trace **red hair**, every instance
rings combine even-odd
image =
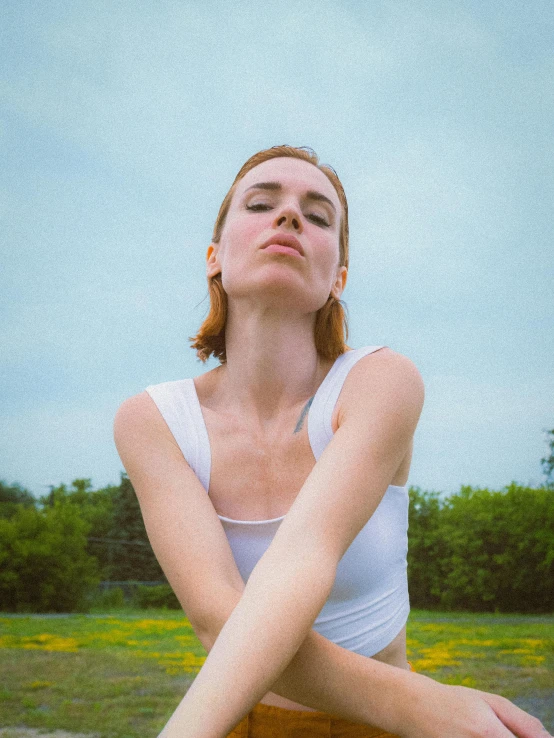
[[[251,169],[263,162],[277,157],[290,157],[307,161],[323,172],[334,186],[342,207],[339,242],[339,266],[348,266],[349,260],[348,241],[349,237],[348,222],[348,206],[343,187],[334,169],[327,165],[321,165],[316,153],[308,147],[296,147],[282,145],[272,147],[254,154],[244,163],[222,203],[215,224],[212,239],[212,243],[219,243],[231,202],[238,183]],[[221,272],[208,280],[210,303],[210,312],[200,327],[196,336],[189,337],[191,348],[195,349],[199,359],[205,363],[212,353],[222,364],[226,363],[225,338],[228,299],[227,294],[223,288]],[[317,352],[324,359],[334,360],[350,348],[345,342],[348,338],[348,324],[342,301],[330,296],[324,306],[317,311],[314,329],[314,338]]]

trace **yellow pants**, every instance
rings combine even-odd
[[[275,706],[258,703],[242,720],[226,738],[400,738],[394,734],[386,732],[379,728],[335,717],[324,712],[291,710]],[[415,671],[412,664],[408,662],[412,671]]]

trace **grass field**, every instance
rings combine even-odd
[[[94,734],[107,738],[146,738],[158,735],[198,672],[207,655],[181,611],[121,611],[102,614],[55,616],[42,615],[16,616],[0,613],[0,728],[11,726]],[[446,613],[412,610],[408,624],[408,657],[416,670],[446,684],[459,684],[503,695],[541,720],[550,731],[554,732],[554,616],[543,616]],[[33,735],[31,731],[1,730],[2,738]]]

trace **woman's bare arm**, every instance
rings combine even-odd
[[[315,466],[268,549],[252,572],[241,598],[221,630],[200,672],[162,733],[163,738],[224,737],[278,680],[300,650],[332,587],[338,561],[378,505],[410,441],[419,415],[418,402],[409,396],[414,374],[406,373],[404,364],[385,362],[381,378],[372,376],[373,399],[359,402],[357,414],[341,426]],[[396,705],[381,726],[411,738],[488,736],[492,738],[507,738],[510,734],[478,691],[447,687],[425,677],[367,659],[365,676],[385,676],[393,690]],[[529,733],[521,732],[522,738],[537,738],[539,728],[534,725]],[[505,707],[503,699],[491,694],[501,712]],[[428,726],[420,720],[427,715],[434,718]]]

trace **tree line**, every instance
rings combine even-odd
[[[547,431],[550,454],[541,460],[547,482],[537,487],[525,487],[514,482],[500,490],[467,486],[449,497],[410,486],[408,573],[411,606],[418,608],[488,612],[554,613],[554,429]],[[86,612],[101,581],[157,581],[165,584],[165,600],[170,607],[180,607],[149,544],[136,494],[127,475],[122,472],[119,484],[93,490],[90,479],[75,479],[68,488],[64,483],[38,498],[19,485],[0,481],[0,612]]]

